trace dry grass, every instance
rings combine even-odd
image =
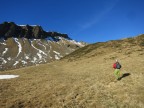
[[[7,80],[0,80],[0,108],[61,108],[144,108],[144,83],[143,79],[144,71],[144,59],[143,50],[140,46],[135,46],[131,47],[127,45],[128,46],[123,49],[123,46],[117,49],[106,47],[107,48],[102,48],[92,50],[84,55],[76,59],[72,56],[70,61],[67,57],[60,61],[54,62],[49,64],[45,64],[34,67],[35,66],[8,71],[4,71],[0,72],[0,74],[13,74],[20,75],[20,77],[15,79]],[[117,57],[122,65],[121,74],[128,73],[131,74],[123,78],[119,81],[116,80],[113,73],[112,64]],[[130,51],[132,53],[125,54],[126,51]]]
[[[109,56],[109,55],[104,56],[100,58],[101,57],[95,58],[97,57],[88,58],[73,62],[68,62],[64,61],[54,62],[50,64],[41,65],[36,67],[31,67],[3,72],[0,74],[16,74],[21,76],[15,79],[7,80],[0,80],[0,102],[1,108],[16,108],[16,107],[20,108],[24,107],[29,108],[31,107],[36,108],[52,107],[53,108],[112,108],[121,107],[142,108],[144,105],[144,88],[143,77],[144,73],[143,60],[144,56],[137,56],[135,54],[128,58],[125,58],[125,56],[120,57],[121,62],[123,66],[121,72],[126,73],[130,73],[131,75],[126,77],[119,81],[116,80],[113,74],[113,70],[111,67],[113,60],[110,59],[108,60],[103,59]]]

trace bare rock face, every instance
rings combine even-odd
[[[11,22],[5,22],[1,24],[0,25],[0,37],[6,39],[12,37],[22,38],[22,37],[30,39],[34,38],[37,39],[43,39],[49,37],[60,36],[65,38],[69,38],[67,34],[63,34],[55,32],[45,32],[42,28],[41,26],[36,25],[32,26],[28,25],[16,25],[15,23]]]
[[[63,34],[55,32],[45,32],[42,28],[41,26],[31,26],[27,25],[23,26],[24,25],[19,26],[12,22],[8,23],[9,22],[5,22],[2,24],[0,24],[0,71],[5,70],[18,68],[27,66],[36,65],[43,63],[47,63],[56,60],[58,60],[66,55],[67,55],[72,52],[79,48],[80,48],[86,45],[85,43],[80,42],[76,42],[76,41],[69,38],[67,34]]]

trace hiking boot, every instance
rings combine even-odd
[[[117,79],[118,81],[122,79],[120,78]]]

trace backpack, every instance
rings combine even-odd
[[[116,69],[120,69],[121,67],[120,63],[118,61],[116,64]]]
[[[114,63],[113,66],[114,69],[116,69],[116,65],[118,64]]]

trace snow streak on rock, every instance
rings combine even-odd
[[[64,57],[62,56],[61,56],[59,52],[55,51],[52,51],[60,57]]]
[[[16,61],[13,65],[14,66],[16,66],[19,62],[20,61]]]
[[[19,43],[17,38],[14,38],[15,42],[17,42],[18,46],[18,51],[17,58],[22,51],[22,47],[20,43],[20,41]]]
[[[81,44],[83,43],[77,42],[74,40],[69,40],[71,43],[79,45],[82,47],[86,45]]]
[[[33,48],[37,50],[38,52],[43,54],[47,56],[47,54],[41,50],[37,48],[32,44],[31,44]]]
[[[2,64],[6,64],[7,62],[4,58],[0,57],[0,61],[2,61]]]
[[[52,51],[55,53],[59,55],[60,55],[60,53],[55,51]]]
[[[0,57],[0,70],[9,69],[13,69],[22,67],[27,66],[36,65],[42,63],[50,62],[56,60],[58,60],[64,56],[70,53],[80,47],[76,47],[81,45],[74,44],[75,41],[61,37],[55,36],[57,37],[50,37],[46,39],[48,40],[39,39],[31,38],[33,39],[21,38],[15,38],[13,37],[9,39],[10,38],[6,39],[8,40],[0,39],[0,46],[1,50]],[[16,48],[12,48],[15,47],[16,45]],[[7,46],[4,46],[5,45]]]
[[[2,56],[8,51],[8,47],[7,49],[6,47],[2,54]]]

